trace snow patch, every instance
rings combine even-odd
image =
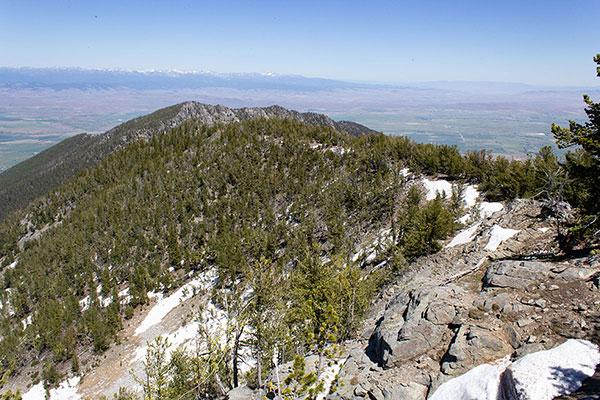
[[[498,395],[500,376],[510,363],[510,357],[506,356],[492,364],[485,364],[477,366],[466,373],[443,384],[436,390],[429,400],[495,400],[499,398]]]
[[[177,331],[172,334],[168,336],[169,341],[172,345],[172,347],[176,349],[180,346],[185,344],[198,336],[199,323],[195,321],[181,327]]]
[[[10,303],[10,296],[13,290],[12,288],[8,288],[4,290],[7,294],[7,298],[3,301],[2,307],[2,311],[6,310],[6,311],[10,317],[11,315],[11,317],[15,315],[15,311]]]
[[[547,232],[550,228],[546,227],[541,227],[543,228],[538,228],[539,231],[543,233]]]
[[[195,279],[182,286],[171,295],[167,297],[157,296],[159,299],[155,306],[150,311],[142,322],[135,331],[134,335],[139,335],[147,330],[151,327],[161,322],[166,315],[183,301],[192,295],[196,289],[200,288],[205,290],[215,285],[217,278],[217,273],[216,269],[212,269],[205,272]]]
[[[149,299],[155,298],[162,299],[164,297],[162,292],[148,292],[147,295]]]
[[[520,397],[539,400],[550,400],[561,395],[571,393],[580,388],[584,380],[593,375],[597,366],[600,362],[600,352],[598,346],[585,340],[571,339],[561,345],[552,349],[530,354],[518,360],[510,367],[512,371],[516,389]]]
[[[368,264],[374,261],[377,255],[377,251],[374,250],[369,254],[365,260],[365,263]]]
[[[201,322],[197,320],[187,323],[171,334],[163,335],[170,345],[166,352],[167,358],[169,358],[173,351],[184,346],[201,337],[199,333],[200,329],[209,337],[218,341],[220,345],[225,345],[227,340],[228,325],[236,321],[228,321],[226,312],[210,301],[200,315]],[[255,361],[250,352],[250,347],[243,347],[240,352],[239,370],[242,375],[255,366]],[[131,362],[135,363],[145,359],[149,345],[148,344],[138,347],[135,351],[133,358]],[[207,347],[206,341],[202,340],[196,343],[200,350],[205,351]],[[247,330],[241,335],[241,341],[247,340]]]
[[[450,198],[452,195],[452,184],[445,180],[434,180],[423,179],[422,181],[427,191],[426,196],[426,200],[431,200],[435,199],[438,193],[444,198]],[[462,197],[467,207],[472,207],[477,204],[477,200],[480,196],[480,193],[474,185],[465,185]],[[486,218],[499,211],[504,208],[503,204],[498,202],[481,202],[479,205],[479,212],[482,218]],[[467,221],[468,215],[460,219],[463,223]]]
[[[463,200],[465,201],[467,207],[471,207],[475,205],[476,204],[476,200],[479,198],[480,192],[476,189],[474,185],[467,185],[464,190],[463,196]]]
[[[486,218],[489,217],[495,213],[502,210],[504,207],[502,203],[496,202],[481,202],[480,207],[480,214],[482,218]]]
[[[522,358],[511,364],[508,356],[491,364],[483,364],[472,369],[466,373],[443,384],[436,390],[429,400],[496,400],[499,396],[499,392],[502,388],[509,393],[513,388],[519,398],[541,400],[550,400],[558,396],[571,393],[580,388],[584,380],[593,375],[597,366],[600,362],[600,352],[598,346],[588,341],[576,339],[569,339],[564,343],[552,349],[533,353]],[[509,369],[513,379],[501,379],[501,374]]]
[[[448,247],[453,247],[462,244],[468,243],[474,240],[475,234],[477,230],[481,223],[478,223],[456,235],[450,243],[445,246]]]
[[[209,336],[213,338],[218,338],[220,343],[224,344],[226,340],[226,333],[228,322],[227,315],[225,311],[218,307],[211,301],[210,301],[202,312],[201,315],[202,323],[202,327]]]
[[[81,309],[82,312],[87,310],[89,308],[91,301],[91,299],[89,295],[87,296],[81,300],[79,302]]]
[[[225,345],[228,339],[228,328],[236,324],[236,319],[228,320],[226,311],[217,307],[211,300],[201,314],[202,323],[198,323],[198,327],[202,329],[207,333],[209,337],[217,339],[221,345]],[[242,376],[255,366],[255,359],[251,353],[251,347],[245,346],[240,349],[240,355],[238,367]],[[241,334],[240,341],[243,342],[248,340],[249,329],[247,326]],[[243,299],[248,299],[253,292],[249,290],[243,294]],[[206,348],[206,343],[202,342],[200,348]]]
[[[347,149],[340,146],[335,146],[328,149],[328,151],[330,151],[339,156],[343,156],[345,153],[349,153],[350,151]]]
[[[91,298],[89,295],[79,301],[80,306],[82,312],[88,310],[91,304]],[[112,302],[112,297],[108,297],[104,298],[102,295],[98,296],[98,300],[99,304],[103,307],[108,307]]]
[[[168,342],[171,346],[167,350],[167,357],[170,357],[171,353],[175,350],[184,345],[190,341],[198,336],[199,322],[194,321],[181,327],[173,333],[165,336]],[[135,350],[134,361],[139,361],[145,358],[148,348],[148,344],[143,346],[139,347]]]
[[[493,251],[497,250],[498,246],[504,241],[510,238],[521,231],[507,228],[503,228],[496,224],[492,228],[490,232],[490,238],[487,244],[484,249]]]
[[[452,185],[448,181],[444,180],[438,180],[434,181],[426,179],[421,180],[427,192],[426,195],[426,200],[434,200],[439,192],[442,198],[449,198],[452,194]]]
[[[368,246],[360,250],[353,255],[352,260],[354,262],[367,255],[366,259],[363,262],[367,264],[375,260],[375,259],[381,250],[386,248],[388,245],[393,244],[393,238],[391,229],[382,229],[379,233],[377,238]]]
[[[386,265],[388,261],[386,260],[383,261],[373,267],[373,270],[376,270]]]
[[[102,306],[103,307],[105,308],[109,306],[112,302],[112,297],[108,297],[104,298],[101,296],[99,296],[99,301]]]
[[[42,381],[32,387],[31,387],[29,391],[28,391],[22,395],[22,400],[38,400],[45,399],[45,392]]]
[[[80,377],[74,377],[64,381],[56,388],[50,390],[50,400],[78,400],[83,397],[77,392]],[[29,391],[22,395],[22,400],[38,400],[45,399],[45,390],[42,381],[36,385],[32,387]]]
[[[23,321],[22,319],[23,329],[25,329],[30,325],[32,324],[33,320],[33,313],[26,318]]]
[[[129,293],[129,287],[126,287],[126,288],[118,292],[119,301],[121,305],[127,305],[131,301],[132,297]]]
[[[6,266],[6,269],[14,269],[16,266],[18,262],[16,259],[15,261],[14,261],[10,264]]]
[[[477,201],[481,193],[475,189],[475,186],[469,185],[465,187],[463,195],[463,199],[467,207],[476,207],[480,219],[487,218],[491,216],[495,213],[502,210],[504,207],[502,203],[496,202],[487,202],[483,201],[478,203]],[[458,219],[460,222],[464,224],[468,222],[471,217],[469,213]]]
[[[471,217],[471,215],[470,214],[466,214],[457,220],[463,224],[467,224],[467,223]]]

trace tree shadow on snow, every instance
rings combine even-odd
[[[578,390],[574,391],[570,394],[563,395],[555,398],[555,400],[600,400],[600,363],[596,368],[595,374],[591,377],[586,379]],[[576,375],[569,377],[569,369],[554,368],[553,375],[556,373],[557,379],[561,377],[565,377],[573,382],[573,377],[578,375]],[[579,371],[579,383],[582,377],[584,380],[586,377]],[[562,387],[561,385],[556,387]]]

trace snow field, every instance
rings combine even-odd
[[[467,243],[471,242],[475,238],[475,234],[481,223],[477,223],[471,227],[458,233],[446,247],[453,247],[458,245]]]
[[[521,231],[507,228],[503,228],[496,224],[492,228],[490,231],[490,238],[487,244],[484,249],[493,251],[497,250],[498,246],[504,241],[510,238]]]
[[[593,375],[597,366],[600,362],[600,352],[598,346],[588,341],[576,339],[569,339],[564,343],[552,349],[530,354],[510,364],[509,356],[490,364],[483,364],[441,385],[430,398],[430,400],[497,400],[501,386],[507,389],[514,389],[520,398],[536,400],[550,400],[561,395],[571,393],[580,388],[584,380]],[[508,368],[512,373],[512,383],[500,379],[500,375]],[[505,387],[514,384],[513,388]]]
[[[134,335],[139,335],[147,330],[151,327],[161,322],[165,316],[184,300],[192,295],[195,289],[207,289],[213,286],[217,277],[217,273],[216,269],[212,269],[203,273],[197,278],[182,286],[171,295],[167,297],[157,296],[159,299],[155,306],[150,311],[142,322],[135,331]]]
[[[56,388],[50,390],[50,400],[79,400],[83,397],[77,393],[78,385],[81,377],[74,377],[64,381]],[[22,395],[22,400],[42,400],[46,398],[45,390],[42,381],[32,387],[29,391]]]

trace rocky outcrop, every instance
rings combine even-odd
[[[485,325],[478,326],[466,324],[461,326],[442,360],[441,371],[444,375],[454,376],[465,372],[473,367],[477,361],[492,361],[512,352],[513,346],[511,342],[518,347],[518,338],[513,335],[509,338],[508,329],[495,330],[493,327]]]
[[[247,386],[240,386],[233,389],[227,393],[227,400],[262,400],[264,397],[264,393],[260,392],[261,391],[256,391],[251,388]]]
[[[548,281],[550,279],[556,279],[560,281],[568,282],[588,279],[598,272],[598,267],[595,263],[592,258],[592,265],[584,265],[582,260],[577,260],[577,265],[568,264],[557,264],[550,262],[516,261],[508,260],[495,263],[488,268],[484,280],[485,287],[491,287],[521,289]]]
[[[530,285],[536,284],[545,281],[550,273],[554,265],[550,263],[525,261],[512,261],[508,260],[495,263],[488,268],[483,282],[486,287],[495,287],[504,288],[523,289]]]
[[[595,316],[600,315],[600,302],[596,299],[600,281],[600,256],[568,260],[547,259],[553,251],[555,231],[548,227],[550,221],[540,218],[541,208],[538,203],[519,200],[479,224],[471,235],[473,241],[443,249],[440,253],[420,259],[396,282],[387,289],[376,304],[359,341],[345,346],[349,357],[339,372],[340,388],[328,399],[391,399],[424,400],[446,381],[470,371],[474,367],[510,356],[519,357],[555,346],[570,337],[589,338],[597,327]],[[495,250],[486,249],[494,226],[519,232],[500,242]]]
[[[462,288],[452,285],[444,287],[425,287],[411,291],[407,295],[396,297],[386,311],[379,327],[374,332],[375,353],[383,367],[389,367],[398,366],[409,360],[425,353],[438,346],[444,335],[455,319],[458,313],[464,309],[461,299],[465,294]]]

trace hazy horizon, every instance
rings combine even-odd
[[[600,89],[600,82],[593,81],[586,85],[564,84],[543,84],[518,81],[483,80],[452,80],[440,79],[407,81],[361,80],[344,79],[333,77],[311,76],[299,74],[291,74],[279,73],[275,71],[269,72],[243,71],[225,72],[206,70],[153,69],[95,67],[91,68],[78,66],[59,65],[53,66],[33,66],[29,65],[15,66],[6,66],[0,65],[0,70],[30,70],[87,71],[150,74],[198,75],[213,75],[218,77],[237,76],[256,76],[286,78],[300,78],[333,81],[361,85],[381,86],[426,85],[446,84],[465,85],[477,84],[482,85],[488,84],[495,85],[510,85],[525,86],[533,88],[551,89],[555,88],[562,89],[588,89],[593,90]],[[6,82],[0,81],[0,86]]]
[[[60,65],[88,68],[114,68],[216,71],[224,73],[251,71],[354,81],[374,81],[378,82],[477,81],[522,82],[531,84],[579,86],[595,85],[593,57],[598,51],[596,20],[600,12],[600,3],[592,0],[573,2],[550,0],[487,2],[465,0],[451,3],[439,0],[427,2],[352,1],[324,1],[280,2],[275,0],[214,2],[181,0],[148,2],[139,0],[127,1],[82,2],[29,0],[17,2],[3,2],[3,11],[0,15],[0,49],[7,67],[29,66],[48,67]]]

